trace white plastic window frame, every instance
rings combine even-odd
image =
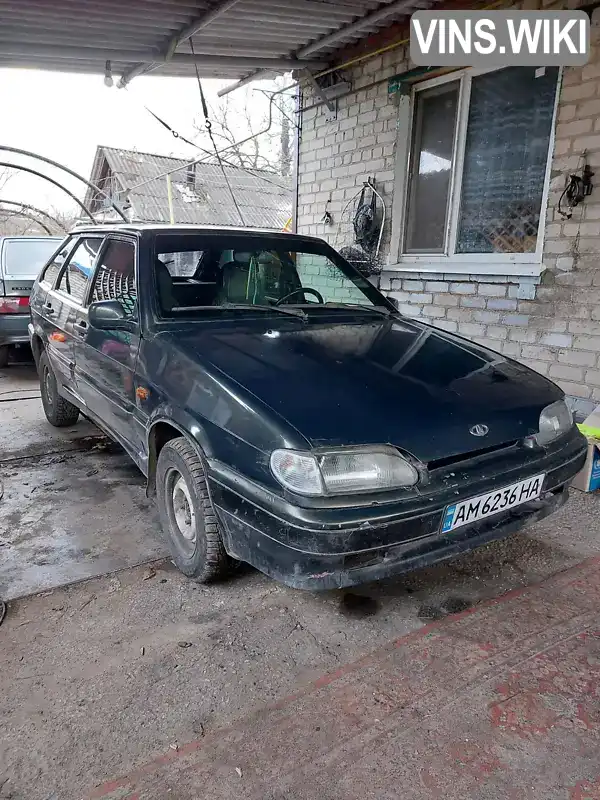
[[[472,78],[490,72],[499,71],[499,68],[476,69],[470,68],[452,72],[413,84],[410,94],[400,98],[397,131],[397,152],[392,231],[391,261],[397,261],[388,268],[400,271],[410,272],[538,277],[544,269],[542,259],[552,158],[554,148],[555,128],[562,77],[562,68],[558,75],[541,203],[540,219],[535,251],[530,253],[498,253],[464,254],[455,252],[459,218],[464,158]],[[403,252],[406,229],[410,184],[409,173],[412,156],[415,104],[416,93],[435,86],[460,80],[458,108],[453,150],[452,169],[449,192],[449,211],[446,222],[445,243],[445,254],[431,253],[408,254]]]

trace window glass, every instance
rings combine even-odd
[[[317,289],[326,302],[353,303],[363,304],[366,300],[364,293],[351,279],[347,277],[325,255],[301,253],[296,253],[295,264],[302,287]],[[311,296],[307,295],[306,300],[314,300]]]
[[[92,275],[94,264],[102,239],[95,237],[81,239],[72,254],[66,267],[63,271],[57,286],[57,290],[70,296],[79,303],[83,303],[85,298],[88,283]]]
[[[191,251],[187,252],[182,252],[164,253],[159,256],[160,260],[166,265],[170,275],[173,277],[192,277],[200,267],[204,253],[201,251]]]
[[[23,237],[19,239],[9,239],[5,242],[4,259],[5,275],[19,276],[35,278],[59,245],[60,240],[55,238],[40,239]]]
[[[101,256],[97,270],[91,300],[93,302],[111,300],[115,300],[121,303],[127,315],[132,317],[136,315],[137,294],[135,279],[135,248],[133,243],[114,239],[109,241]]]
[[[541,76],[533,67],[512,67],[498,71],[477,76],[472,81],[463,174],[460,218],[456,252],[465,253],[522,253],[535,252],[553,116],[558,68],[546,68]]]
[[[410,191],[409,195],[406,246],[407,252],[444,252],[449,187],[451,178],[455,127],[459,90],[459,81],[447,84],[417,93],[416,100]]]
[[[219,308],[234,305],[242,306],[297,305],[311,304],[311,308],[324,303],[355,303],[371,306],[383,301],[376,289],[339,256],[324,245],[301,243],[296,249],[293,238],[263,236],[211,237],[190,234],[183,236],[170,235],[156,236],[155,269],[156,286],[162,315],[172,317],[202,309]],[[184,273],[178,265],[188,263]],[[303,294],[302,288],[313,290]]]
[[[63,247],[58,251],[50,263],[46,267],[40,279],[54,286],[55,282],[58,277],[73,244],[73,237],[70,237],[65,243]]]
[[[531,253],[536,251],[559,68],[537,68],[533,67],[512,67],[463,78],[470,95],[459,120],[458,104],[460,81],[453,81],[415,92],[413,126],[404,248],[406,254]],[[461,172],[452,180],[457,153],[463,153]],[[453,252],[448,251],[448,241],[456,243]]]

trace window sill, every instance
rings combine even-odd
[[[539,277],[546,268],[541,261],[528,262],[508,260],[472,260],[458,261],[432,258],[408,261],[404,260],[398,263],[390,264],[383,268],[384,272],[395,272],[470,275],[481,276],[500,276]]]

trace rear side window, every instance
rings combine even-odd
[[[53,287],[72,247],[74,239],[70,237],[55,255],[53,259],[48,264],[41,275],[40,280],[48,283]]]
[[[93,302],[111,300],[120,302],[128,316],[134,317],[137,312],[137,295],[135,277],[135,248],[133,243],[115,239],[109,241],[101,257],[96,274],[91,300]]]
[[[84,300],[88,284],[92,276],[95,260],[103,240],[95,237],[87,237],[80,240],[63,271],[57,286],[57,291],[68,295],[81,305]]]

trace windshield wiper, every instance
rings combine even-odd
[[[365,304],[353,303],[331,302],[327,302],[323,304],[314,304],[315,306],[322,305],[331,308],[354,308],[378,313],[386,317],[392,316],[393,312],[384,306],[370,306]]]
[[[216,308],[223,308],[233,310],[255,310],[277,312],[302,318],[303,319],[307,319],[307,314],[300,308],[287,306],[285,307],[276,305],[258,304],[228,303],[222,303]]]

